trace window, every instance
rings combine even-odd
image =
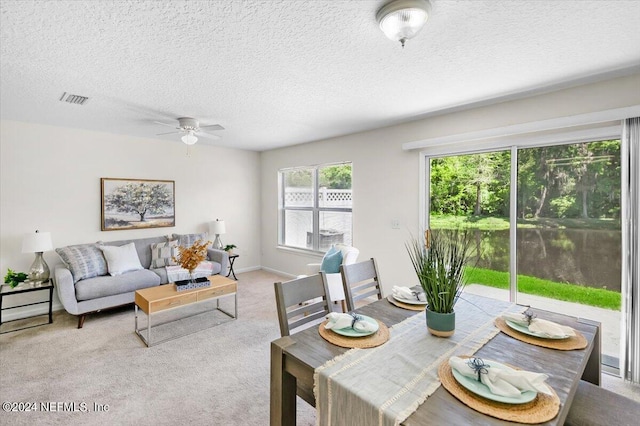
[[[333,244],[339,243],[352,245],[352,191],[351,187],[352,169],[351,163],[341,163],[324,165],[283,169],[278,172],[279,184],[279,221],[278,225],[279,245],[281,246],[325,252]]]

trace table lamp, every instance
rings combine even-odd
[[[214,221],[210,222],[209,226],[210,234],[215,235],[216,236],[213,244],[213,248],[219,249],[223,248],[222,242],[219,235],[226,233],[225,226],[225,221],[217,219]]]
[[[46,251],[52,250],[52,242],[50,232],[40,232],[37,230],[33,233],[25,234],[22,243],[22,253],[35,253],[35,259],[28,272],[28,281],[35,282],[43,282],[49,280],[50,274],[49,268],[43,257],[43,252]]]

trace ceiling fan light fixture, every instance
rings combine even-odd
[[[196,143],[198,139],[192,130],[190,130],[183,136],[182,136],[181,140],[187,145],[192,145]]]
[[[394,41],[399,41],[403,48],[406,41],[416,36],[423,27],[427,20],[431,11],[431,5],[428,0],[393,0],[379,9],[376,15],[380,28],[388,38]]]

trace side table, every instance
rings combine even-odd
[[[233,279],[237,281],[237,277],[235,275],[234,269],[234,264],[235,260],[240,256],[237,254],[230,254],[229,256],[230,268],[228,274],[225,276],[228,277],[231,275],[233,275]]]
[[[48,303],[48,313],[49,321],[45,323],[24,327],[6,331],[0,331],[0,334],[3,334],[26,329],[36,327],[53,323],[52,310],[52,304],[54,284],[50,278],[49,280],[41,283],[28,283],[22,284],[12,289],[9,285],[3,284],[0,289],[0,328],[4,323],[40,316],[47,314],[38,314],[12,320],[8,321],[2,321],[2,315],[3,311],[22,307]],[[4,298],[14,295],[48,290],[48,299],[41,301],[3,308]]]

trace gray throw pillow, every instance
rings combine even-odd
[[[177,240],[179,245],[185,247],[191,247],[196,241],[200,240],[204,241],[208,241],[208,232],[197,234],[173,234],[173,240]]]
[[[102,252],[99,248],[97,244],[84,244],[80,245],[74,245],[54,249],[65,264],[70,270],[74,280],[74,283],[80,280],[97,276],[106,275],[108,271],[107,264]]]
[[[178,246],[178,241],[172,240],[173,241],[163,242],[164,243],[151,244],[151,253],[152,255],[151,268],[155,269],[164,267],[177,265],[177,262],[173,260],[174,257],[177,258],[179,257]]]

